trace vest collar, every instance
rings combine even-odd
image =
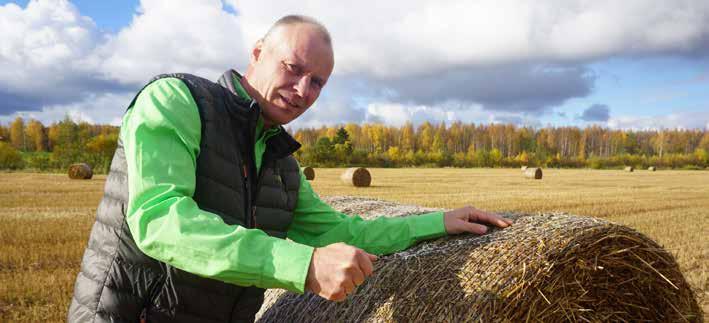
[[[241,76],[235,69],[231,69],[223,73],[217,83],[229,90],[230,94],[237,98],[236,102],[243,107],[249,107],[246,109],[230,109],[230,112],[237,113],[244,113],[248,123],[249,137],[253,139],[255,136],[256,125],[261,112],[261,109],[256,100],[247,100],[238,95],[233,82],[235,78],[240,80]],[[267,140],[267,149],[265,153],[276,159],[283,158],[292,154],[300,148],[301,144],[294,139],[280,124],[279,127],[279,133]]]

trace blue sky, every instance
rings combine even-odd
[[[389,1],[385,3],[369,0],[334,5],[327,1],[278,1],[192,0],[95,1],[37,0],[33,1],[0,1],[0,24],[6,32],[0,35],[0,124],[21,116],[49,123],[67,117],[91,122],[118,124],[125,106],[136,92],[152,75],[169,72],[187,72],[214,79],[225,69],[246,67],[248,49],[278,17],[291,13],[308,14],[323,22],[330,30],[335,44],[336,70],[318,102],[292,126],[297,127],[354,122],[383,122],[389,124],[460,121],[481,123],[504,122],[537,126],[583,126],[594,124],[615,128],[709,128],[709,3],[700,0],[602,1],[561,0],[540,2],[520,0],[501,3],[494,1]]]

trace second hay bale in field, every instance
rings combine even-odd
[[[68,175],[70,179],[91,179],[93,175],[92,168],[88,164],[84,163],[76,163],[70,165],[68,169]]]
[[[307,181],[308,180],[314,180],[315,174],[314,170],[312,167],[308,166],[304,167],[301,168],[301,169]]]
[[[524,170],[524,175],[526,178],[535,179],[542,179],[543,174],[541,168],[537,168],[533,167],[532,168],[528,168]]]
[[[366,187],[370,186],[371,182],[371,175],[366,168],[358,167],[360,168],[349,168],[343,172],[340,178],[343,183],[357,187]]]
[[[627,166],[623,169],[627,172],[632,172],[634,171],[634,167],[632,166]]]
[[[467,235],[443,238],[418,245],[406,251],[382,257],[374,263],[374,274],[344,302],[330,302],[312,294],[299,295],[279,290],[267,290],[265,303],[257,317],[258,322],[395,322],[442,321],[453,322],[484,321],[540,321],[544,322],[581,321],[701,321],[701,312],[688,285],[671,255],[650,239],[629,228],[598,219],[559,214],[521,215],[507,214],[516,220],[512,227],[482,236]],[[328,201],[341,211],[350,210],[357,213],[358,205],[366,205],[366,217],[378,213],[404,213],[429,211],[405,206],[398,212],[395,206],[376,206],[387,203],[354,198],[343,201]]]

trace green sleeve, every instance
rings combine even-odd
[[[358,216],[349,216],[337,211],[321,200],[300,171],[301,183],[293,222],[288,232],[288,238],[298,242],[316,247],[320,247],[339,242],[344,242],[378,255],[391,253],[403,250],[422,240],[430,239],[442,236],[446,234],[443,222],[443,211],[414,216],[404,217],[380,217],[373,220],[364,220]]]
[[[302,293],[313,248],[296,242],[270,237],[260,230],[227,224],[217,215],[200,209],[192,197],[195,190],[196,164],[201,136],[201,125],[196,105],[186,85],[178,79],[168,78],[153,82],[142,91],[133,107],[124,117],[121,133],[125,148],[129,185],[129,204],[126,219],[138,247],[149,256],[194,274],[242,286],[255,286],[265,288],[283,288]]]

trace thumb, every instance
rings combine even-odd
[[[371,260],[369,261],[375,261],[379,258],[376,255],[368,253],[366,253],[368,258]]]
[[[488,227],[477,223],[466,222],[465,225],[465,231],[476,234],[481,235],[487,233],[488,229]]]

